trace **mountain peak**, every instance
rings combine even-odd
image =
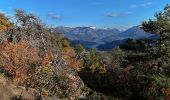
[[[96,29],[96,27],[92,26],[89,27],[92,29]]]

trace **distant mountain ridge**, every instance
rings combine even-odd
[[[106,37],[109,36],[116,34],[118,35],[121,31],[118,31],[120,30],[113,28],[115,29],[97,29],[93,27],[74,27],[76,28],[65,27],[59,26],[61,27],[56,27],[55,30],[56,31],[65,35],[68,39],[73,40],[79,40],[92,42],[96,42],[101,41],[101,39]]]
[[[102,41],[107,42],[111,42],[117,40],[121,40],[129,38],[138,39],[144,38],[148,38],[154,35],[149,33],[148,33],[141,29],[140,26],[135,26],[131,28],[130,28],[127,30],[122,32],[117,35],[113,35],[108,37],[103,38]]]
[[[59,26],[61,27],[56,27],[55,30],[56,31],[62,34],[70,40],[73,45],[77,44],[81,44],[86,47],[91,47],[93,48],[98,47],[102,47],[110,46],[107,48],[113,48],[118,45],[125,42],[123,41],[126,40],[128,38],[137,39],[148,38],[152,38],[159,37],[149,33],[147,33],[143,30],[139,27],[141,26],[135,26],[124,31],[119,31],[119,30],[115,28],[111,29],[97,29],[94,27],[77,27],[73,28],[69,27],[65,27]]]

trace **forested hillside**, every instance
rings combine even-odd
[[[54,30],[54,28],[48,26],[35,16],[22,10],[15,10],[15,16],[9,18],[4,14],[0,14],[0,97],[3,100],[72,100],[170,100],[170,49],[169,39],[170,25],[170,7],[168,4],[161,13],[156,13],[154,18],[141,23],[141,29],[152,34],[158,34],[159,38],[133,39],[128,39],[122,44],[110,51],[101,51],[93,49],[86,49],[81,45],[71,47],[68,39],[63,36]]]

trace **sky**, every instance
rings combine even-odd
[[[126,29],[133,26],[140,25],[142,21],[148,20],[149,18],[153,18],[155,13],[159,11],[162,11],[165,5],[169,3],[170,5],[170,0],[0,0],[0,11],[5,13],[8,15],[13,15],[14,13],[14,9],[22,9],[29,13],[33,13],[37,16],[44,22],[55,27],[56,26],[66,26],[70,27],[85,26],[92,26],[98,28],[111,28]]]

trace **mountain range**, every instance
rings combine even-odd
[[[80,40],[84,41],[97,42],[101,41],[102,39],[108,36],[115,35],[117,35],[122,32],[120,31],[119,30],[114,28],[115,29],[97,29],[93,27],[77,27],[73,28],[69,27],[65,27],[59,26],[61,27],[56,27],[55,30],[60,33],[64,34],[64,37],[65,35],[68,39],[73,40]]]
[[[80,44],[84,46],[84,47],[91,48],[95,48],[106,47],[108,43],[109,48],[113,48],[118,45],[125,42],[125,40],[129,38],[136,39],[147,38],[151,38],[156,37],[155,35],[148,33],[147,33],[139,27],[141,26],[135,26],[128,29],[124,31],[121,31],[115,28],[111,29],[110,28],[106,29],[98,29],[94,27],[73,27],[75,28],[68,27],[64,27],[60,26],[55,28],[55,31],[64,35],[71,43],[74,46],[78,44]]]
[[[135,26],[133,27],[128,29],[116,35],[117,34],[114,34],[110,36],[108,36],[102,39],[102,41],[107,42],[111,42],[117,40],[123,40],[128,38],[137,39],[146,38],[150,38],[150,37],[154,35],[149,33],[148,33],[144,31],[144,30],[139,27],[141,26]]]

